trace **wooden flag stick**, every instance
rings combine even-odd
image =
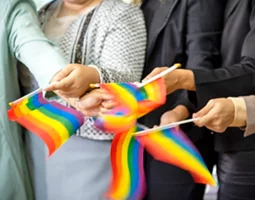
[[[201,118],[192,118],[194,119],[190,119],[177,122],[161,126],[155,127],[157,128],[148,129],[138,132],[134,133],[135,136],[142,136],[150,133],[153,132],[162,130],[175,127],[180,125],[193,122],[198,120]],[[140,127],[144,128],[146,127],[142,126]]]

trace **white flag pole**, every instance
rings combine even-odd
[[[175,127],[180,125],[193,122],[198,120],[201,118],[192,118],[194,119],[189,119],[177,122],[176,122],[169,124],[161,126],[156,127],[154,128],[148,129],[138,132],[134,133],[135,136],[142,136],[150,133],[153,132],[162,130]]]
[[[161,77],[162,77],[180,67],[181,67],[181,64],[177,63],[175,64],[166,70],[156,75],[145,81],[141,83],[136,83],[136,85],[140,88],[152,82]],[[100,84],[90,84],[91,89],[92,88],[96,88],[100,87]]]

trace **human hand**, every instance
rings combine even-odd
[[[175,91],[175,90],[182,89],[191,90],[195,90],[195,84],[194,75],[192,71],[191,70],[177,69],[169,73],[162,77],[164,78],[167,90],[167,94],[169,94]],[[168,69],[168,67],[156,67],[148,76],[147,75],[143,81],[147,80],[164,71]]]
[[[78,98],[84,94],[90,87],[89,85],[92,83],[96,83],[100,82],[100,79],[98,71],[95,68],[82,65],[78,64],[70,64],[67,66],[55,75],[51,81],[51,84],[44,90],[49,91],[58,91],[58,95],[59,94],[68,98]]]
[[[89,117],[96,116],[101,112],[104,112],[106,108],[107,109],[110,109],[114,107],[115,105],[114,100],[113,102],[114,97],[106,92],[105,90],[100,89],[96,89],[94,90],[93,90],[87,94],[80,98],[76,105],[77,109],[83,113],[84,115]]]
[[[189,116],[189,114],[188,109],[184,106],[180,105],[171,110],[166,112],[161,116],[160,125],[160,126],[165,125],[166,125],[176,122],[184,120]],[[179,129],[179,127],[175,127],[178,129]]]
[[[198,112],[194,114],[193,113],[193,118],[201,118],[200,120],[196,120],[194,123],[198,126],[200,127],[205,126],[209,129],[213,131],[221,133],[225,131],[233,121],[234,120],[235,112],[235,108],[233,103],[231,99],[221,98],[217,99],[214,99],[209,101],[205,107],[203,108]]]

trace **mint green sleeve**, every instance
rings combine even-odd
[[[56,46],[47,39],[42,32],[40,28],[35,10],[31,1],[19,1],[14,7],[6,21],[7,29],[9,37],[9,44],[11,49],[14,53],[17,59],[27,66],[38,82],[39,86],[43,88],[47,86],[53,76],[60,70],[68,64]]]

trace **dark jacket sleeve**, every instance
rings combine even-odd
[[[255,94],[255,40],[255,5],[253,8],[250,18],[250,30],[245,39],[243,44],[242,51],[242,58],[240,63],[230,66],[210,71],[196,70],[198,69],[193,70],[195,78],[197,97],[200,107],[205,105],[210,99],[215,98],[233,96],[247,96],[245,95]]]
[[[186,51],[187,59],[186,68],[191,70],[198,69],[202,71],[206,71],[211,70],[220,65],[220,47],[221,35],[223,27],[224,9],[225,5],[224,1],[220,0],[189,0],[187,8],[186,25]],[[184,94],[183,94],[177,104],[185,105],[189,110],[191,112],[193,112],[195,108],[197,100],[195,92],[188,92],[186,99]]]

